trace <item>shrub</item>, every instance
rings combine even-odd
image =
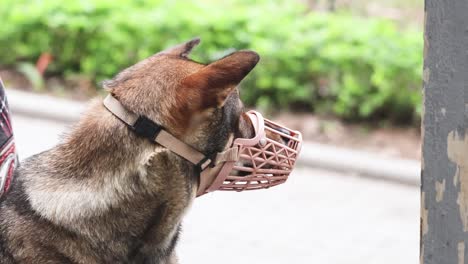
[[[12,65],[26,61],[35,61],[43,51],[52,53],[55,59],[48,69],[48,74],[66,75],[79,73],[86,75],[97,83],[112,76],[119,70],[168,46],[199,36],[202,40],[202,46],[194,51],[194,58],[203,61],[214,60],[236,49],[251,49],[259,52],[263,60],[244,83],[242,95],[247,104],[269,109],[297,109],[335,114],[347,119],[389,118],[395,120],[415,120],[419,112],[422,63],[422,36],[421,32],[399,29],[393,22],[381,19],[359,18],[344,14],[328,14],[307,12],[301,4],[283,0],[275,1],[262,0],[253,2],[244,0],[218,1],[191,1],[133,0],[96,0],[63,2],[58,0],[33,1],[3,0],[0,11],[3,22],[0,28],[0,64]]]

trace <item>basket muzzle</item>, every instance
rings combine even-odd
[[[269,188],[284,183],[288,178],[296,162],[301,148],[302,136],[300,132],[292,130],[288,128],[264,118],[259,112],[253,111],[249,111],[247,115],[252,123],[255,134],[253,138],[238,138],[234,139],[231,146],[222,153],[219,153],[216,159],[214,167],[205,169],[201,174],[199,188],[197,196],[218,190],[227,191],[236,191],[255,190]]]
[[[271,187],[285,182],[289,176],[295,164],[301,147],[302,137],[298,131],[294,131],[264,118],[258,111],[248,111],[247,115],[251,122],[254,129],[254,136],[250,138],[237,138],[228,143],[228,147],[214,157],[208,156],[175,137],[158,124],[144,116],[138,115],[128,110],[115,98],[110,93],[103,101],[105,108],[126,125],[136,134],[164,147],[193,164],[200,175],[197,196],[218,190],[231,191],[258,190]]]

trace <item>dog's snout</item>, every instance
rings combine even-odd
[[[266,136],[271,139],[282,144],[287,145],[289,141],[289,138],[286,137],[274,132],[268,130],[267,132],[266,130]],[[282,128],[280,128],[274,127],[273,129],[284,134],[289,135],[290,135],[290,132]]]
[[[280,132],[289,136],[292,136],[290,132],[290,131],[286,130],[288,129],[277,127],[279,128],[273,128],[277,131]],[[280,136],[282,142],[280,143],[284,143],[285,145],[289,145],[288,144],[290,140],[289,138],[282,136]]]
[[[274,128],[275,130],[282,133],[287,135],[291,135],[289,131],[287,129],[278,127],[279,128]]]

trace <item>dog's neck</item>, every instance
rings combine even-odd
[[[53,149],[31,159],[32,164],[24,164],[26,168],[40,164],[36,170],[22,172],[22,178],[28,181],[24,186],[33,210],[49,221],[97,242],[105,241],[119,245],[123,241],[114,241],[114,234],[122,234],[132,249],[136,244],[142,253],[158,250],[162,251],[170,249],[183,216],[195,197],[196,189],[194,169],[188,166],[186,161],[164,148],[159,147],[145,139],[137,137],[121,122],[114,117],[98,103],[94,103],[85,116],[63,142]],[[112,225],[106,225],[110,218],[114,221]],[[130,249],[124,247],[123,254]],[[137,240],[133,234],[140,234]]]
[[[147,181],[147,168],[150,161],[159,150],[155,145],[144,139],[136,137],[127,127],[104,108],[100,102],[94,102],[85,115],[69,135],[64,138],[63,142],[50,151],[39,157],[48,166],[44,165],[43,172],[30,177],[30,192],[32,206],[46,218],[64,224],[82,217],[88,217],[94,214],[100,214],[123,199],[128,199],[133,193],[134,177],[138,177],[143,182]]]
[[[141,156],[153,151],[155,146],[146,140],[138,137],[133,133],[119,120],[105,109],[100,101],[94,101],[81,120],[72,131],[57,148],[56,154],[62,157],[58,162],[62,167],[62,164],[69,168],[77,168],[81,170],[85,169],[90,171],[78,176],[85,177],[92,172],[100,172],[117,169],[123,167],[132,168],[132,165],[141,160]],[[82,174],[81,171],[75,171],[74,173]]]

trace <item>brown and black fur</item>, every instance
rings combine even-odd
[[[0,202],[0,264],[30,263],[177,263],[174,251],[180,229],[181,219],[195,197],[198,180],[198,175],[192,164],[168,150],[145,139],[138,137],[119,120],[106,110],[100,99],[93,102],[80,121],[56,147],[25,160],[17,170],[10,191]],[[170,133],[204,153],[213,153],[223,150],[230,137],[248,136],[252,134],[252,128],[246,121],[236,86],[255,66],[259,58],[256,53],[249,51],[240,51],[207,65],[191,61],[187,55],[200,40],[196,39],[157,54],[123,71],[103,85],[128,109],[149,118],[165,127]]]

